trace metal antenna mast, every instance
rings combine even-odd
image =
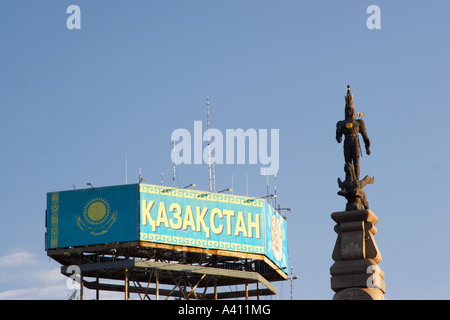
[[[277,176],[275,173],[274,178],[274,193],[276,197],[277,195]],[[274,206],[276,209],[277,204],[276,202],[276,198],[275,196],[274,203],[275,204]]]
[[[173,159],[174,157],[173,164],[173,187],[175,187],[175,183],[176,171],[175,156],[175,142],[173,142]]]
[[[246,173],[246,196],[248,196],[248,181],[247,170]]]
[[[216,185],[215,180],[216,182],[215,169],[215,158],[213,154],[212,158],[213,174],[213,192],[216,192]]]
[[[210,192],[212,192],[212,179],[211,164],[211,160],[210,141],[210,122],[209,111],[210,113],[209,104],[209,97],[207,97],[207,125],[208,143],[208,156],[209,174],[209,178]]]

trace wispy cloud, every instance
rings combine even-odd
[[[34,253],[23,251],[19,251],[15,253],[0,256],[0,300],[66,300],[73,293],[73,289],[68,288],[67,283],[68,278],[60,273],[60,264],[44,255],[38,255]],[[124,294],[115,292],[102,291],[100,294],[100,299],[123,299]],[[95,290],[88,290],[87,288],[84,292],[84,300],[95,299]]]
[[[22,251],[0,256],[0,299],[66,299],[69,291],[66,286],[65,277],[59,273],[59,264],[50,260],[44,256],[39,256],[33,253],[24,251]]]
[[[18,253],[14,253],[0,257],[0,268],[10,267],[15,266],[20,266],[26,264],[28,265],[36,263],[36,260],[33,254],[28,252],[16,252]]]

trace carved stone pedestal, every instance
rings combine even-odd
[[[375,225],[379,220],[371,210],[367,209],[365,210],[359,210],[336,212],[332,213],[331,217],[337,223],[334,229],[337,234],[337,238],[332,257],[335,262],[330,268],[331,278],[331,288],[336,292],[333,298],[335,300],[384,300],[385,287],[384,274],[378,265],[382,258],[375,241],[374,236],[377,231]]]

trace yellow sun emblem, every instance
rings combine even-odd
[[[111,208],[109,203],[105,199],[101,198],[93,198],[87,202],[84,208],[82,215],[76,215],[76,221],[77,225],[84,231],[90,231],[91,234],[96,235],[100,235],[106,233],[111,226],[117,219],[117,211],[111,212]]]

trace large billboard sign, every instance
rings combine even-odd
[[[262,199],[219,193],[213,193],[188,189],[181,189],[145,184],[132,184],[128,185],[48,193],[47,198],[47,215],[46,224],[47,228],[46,247],[48,249],[117,242],[138,241],[207,249],[225,250],[244,253],[265,255],[281,269],[288,265],[287,239],[286,221],[267,202]]]
[[[46,249],[71,247],[106,243],[134,241],[138,238],[139,211],[138,202],[138,185],[126,185],[55,192],[47,194],[46,239]]]
[[[287,266],[287,243],[286,222],[265,200],[233,195],[204,192],[193,190],[172,188],[150,185],[140,185],[140,205],[141,209],[140,232],[140,240],[145,241],[210,249],[218,249],[260,254],[264,254],[274,262],[283,266]]]

